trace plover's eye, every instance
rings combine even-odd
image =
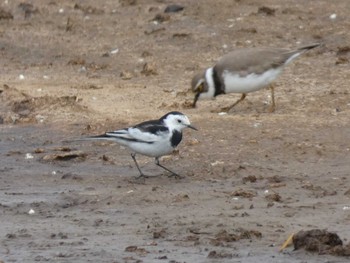
[[[195,92],[202,93],[204,89],[204,86],[202,82],[201,84],[196,87],[194,91]]]

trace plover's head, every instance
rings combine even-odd
[[[208,92],[208,85],[205,78],[206,70],[195,75],[192,80],[191,85],[191,89],[193,93],[195,93],[194,101],[192,105],[193,109],[195,107],[198,100],[203,94]]]
[[[181,131],[185,128],[190,128],[196,130],[198,130],[193,126],[192,126],[187,116],[180,112],[174,111],[172,112],[170,112],[163,116],[161,119],[166,126],[171,130],[176,130]]]

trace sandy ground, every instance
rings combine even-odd
[[[279,247],[288,236],[301,230],[324,229],[337,233],[345,243],[349,242],[350,202],[350,96],[349,92],[350,24],[348,0],[327,1],[275,0],[198,1],[180,0],[176,3],[186,7],[181,12],[164,14],[165,7],[173,2],[165,0],[48,1],[38,0],[25,4],[21,1],[2,1],[0,19],[1,84],[0,89],[0,238],[0,261],[9,262],[263,262],[348,262],[350,258],[312,253],[290,247],[279,253]],[[246,100],[226,115],[219,115],[216,110],[239,98],[238,94],[222,96],[212,101],[200,101],[194,110],[186,107],[193,97],[187,93],[192,76],[199,70],[212,65],[219,57],[235,48],[268,46],[292,48],[320,41],[322,46],[304,55],[287,67],[276,83],[277,112],[268,113],[270,91],[264,90],[249,94]],[[127,149],[111,143],[63,142],[89,134],[96,134],[157,118],[172,110],[183,111],[200,131],[186,131],[178,153],[162,159],[162,163],[186,177],[180,180],[170,178],[155,166],[151,158],[139,157],[141,166],[148,174],[161,175],[141,182],[134,179],[138,174]]]

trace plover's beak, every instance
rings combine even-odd
[[[192,105],[193,108],[197,107],[196,106],[196,104],[199,98],[200,94],[200,92],[199,92],[195,94],[194,101]]]
[[[198,129],[191,125],[187,125],[187,127],[192,129],[198,131]]]

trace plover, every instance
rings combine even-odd
[[[129,148],[132,150],[131,156],[140,174],[140,177],[148,177],[141,170],[136,160],[136,154],[140,154],[155,158],[155,164],[160,167],[169,172],[175,177],[182,177],[159,163],[159,157],[170,154],[182,140],[182,130],[185,128],[189,128],[197,130],[194,126],[192,126],[187,116],[180,112],[174,111],[166,114],[158,120],[152,120],[143,122],[134,126],[106,133],[102,135],[87,137],[80,140],[111,140]]]
[[[319,43],[315,43],[292,50],[279,48],[256,48],[238,49],[225,55],[217,62],[215,66],[209,68],[193,77],[191,85],[191,89],[195,94],[193,105],[195,107],[198,99],[213,98],[221,94],[234,93],[242,93],[241,98],[231,105],[227,107],[222,108],[221,111],[228,111],[245,99],[247,93],[253,92],[261,89],[267,87],[271,88],[271,98],[272,102],[269,111],[272,112],[275,110],[274,87],[272,83],[280,74],[286,65],[303,53],[320,45]]]

